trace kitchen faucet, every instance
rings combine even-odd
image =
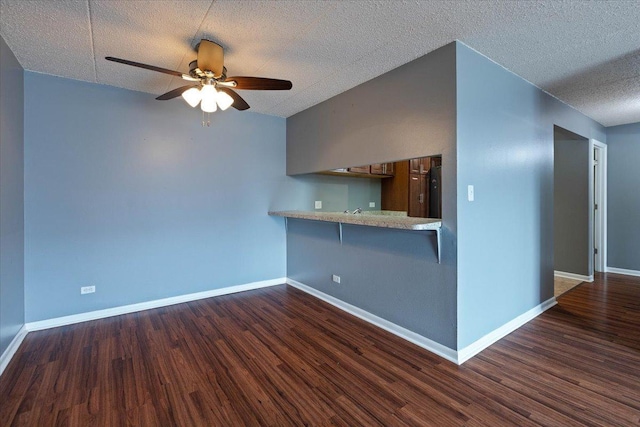
[[[358,214],[362,212],[362,210],[360,207],[356,209],[351,213],[354,214]]]

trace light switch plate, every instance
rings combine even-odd
[[[474,186],[472,185],[468,185],[468,201],[472,202],[473,200],[474,202]]]
[[[322,209],[322,201],[315,201],[315,209]]]

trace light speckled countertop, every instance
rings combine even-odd
[[[300,211],[269,211],[268,214],[274,216],[330,222],[387,228],[411,230],[437,230],[441,228],[442,224],[441,219],[409,217],[405,215],[395,215],[382,213],[383,211],[369,211],[372,212],[382,212],[380,213],[368,213],[365,211],[359,214],[354,214],[338,212],[322,212]]]

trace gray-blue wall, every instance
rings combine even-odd
[[[413,232],[344,225],[343,245],[338,238],[338,225],[305,221],[290,221],[287,237],[287,276],[413,331],[452,349],[456,347],[456,229],[455,42],[295,115],[287,119],[287,172],[291,174],[315,172],[334,168],[442,154],[443,170],[443,263],[436,263],[434,232]],[[292,207],[298,207],[300,196],[288,198]],[[331,281],[332,274],[341,275],[342,283],[337,285]]]
[[[4,352],[25,321],[24,310],[24,232],[23,173],[23,70],[4,40],[0,37],[0,355]]]
[[[607,266],[640,271],[640,127],[640,123],[635,123],[607,128],[608,174],[608,241]]]
[[[289,219],[287,236],[288,277],[298,281],[399,325],[450,348],[455,348],[455,289],[447,288],[449,268],[437,264],[435,233],[425,231],[415,232],[349,225],[343,225],[343,243],[340,245],[338,225],[333,223]],[[332,274],[340,275],[341,284],[332,282]]]
[[[592,174],[590,173],[591,161],[589,140],[583,138],[559,128],[555,128],[554,135],[554,270],[562,272],[588,276],[592,274],[592,259],[590,248],[590,199]]]
[[[152,95],[27,72],[25,78],[25,254],[26,320],[34,321],[280,277],[286,274],[285,239],[283,223],[266,215],[279,190],[285,186],[285,119],[233,110],[211,114],[211,128],[201,127],[201,111],[189,108],[181,99],[163,102],[156,101]],[[96,285],[96,294],[80,295],[80,286]]]
[[[381,202],[381,180],[376,178],[369,179],[365,178],[348,177],[314,174],[306,174],[288,178],[289,190],[282,192],[279,198],[280,205],[287,210],[298,210],[328,212],[341,212],[346,209],[353,210],[359,207],[365,210],[380,210]],[[315,209],[314,201],[322,201],[322,209]],[[369,202],[374,202],[376,207],[369,207]]]
[[[553,297],[553,143],[554,124],[582,136],[607,142],[604,127],[463,44],[458,43],[457,58],[458,250],[458,349],[463,348],[545,301]],[[467,185],[475,185],[475,202],[467,201]]]
[[[553,232],[554,124],[584,137],[606,142],[605,128],[458,41],[292,117],[287,120],[288,173],[310,172],[334,167],[396,159],[438,153],[443,153],[443,185],[444,265],[432,264],[430,247],[420,247],[429,238],[398,232],[347,226],[342,247],[331,225],[293,220],[288,233],[288,276],[370,311],[451,348],[462,349],[538,305],[553,297]],[[379,81],[394,95],[406,117],[392,109],[382,111],[371,108],[378,94]],[[348,278],[342,285],[331,284],[331,274],[343,274]],[[467,185],[475,185],[475,202],[467,202]],[[422,81],[407,94],[403,81]],[[391,288],[398,290],[390,300]],[[407,79],[418,74],[420,79]]]

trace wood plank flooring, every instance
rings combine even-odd
[[[286,426],[290,425],[383,426],[629,426],[640,425],[640,278],[609,274],[596,276],[595,283],[583,283],[560,297],[558,305],[459,367],[286,285],[30,333],[0,379],[0,425],[143,426]]]
[[[558,297],[583,282],[582,280],[575,279],[571,279],[560,277],[554,277],[554,297]]]

